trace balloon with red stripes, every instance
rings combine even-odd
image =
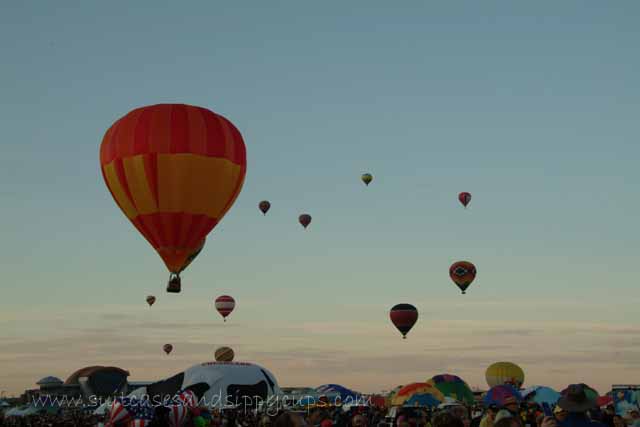
[[[120,399],[116,398],[112,403],[111,407],[109,411],[109,419],[107,424],[111,426],[115,426],[117,424],[122,424],[127,423],[132,419],[132,414],[128,410]]]
[[[215,307],[217,311],[221,314],[226,323],[226,317],[234,310],[235,306],[235,301],[232,297],[227,295],[223,295],[216,298],[215,303]]]
[[[418,317],[418,311],[413,305],[404,303],[402,304],[398,304],[391,308],[390,313],[390,318],[395,327],[400,331],[405,340],[408,333],[413,327],[417,321]]]
[[[189,408],[183,405],[171,405],[169,408],[170,412],[169,413],[169,419],[171,427],[182,427],[186,420]]]

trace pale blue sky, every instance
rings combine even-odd
[[[461,372],[480,386],[484,368],[496,359],[517,359],[542,382],[555,380],[540,365],[546,360],[558,360],[562,381],[589,381],[602,388],[639,366],[640,295],[636,282],[640,249],[637,124],[640,111],[639,2],[510,1],[368,2],[167,2],[22,2],[0,5],[0,120],[1,138],[0,175],[3,294],[0,300],[0,345],[5,358],[22,357],[40,342],[60,336],[74,343],[59,355],[70,366],[49,368],[38,355],[0,367],[10,391],[28,387],[42,370],[64,376],[75,367],[100,361],[121,365],[138,377],[161,377],[209,355],[209,341],[234,342],[244,356],[270,367],[282,383],[341,382],[340,370],[362,355],[407,357],[430,353],[437,335],[442,353],[472,339],[457,329],[458,321],[479,332],[504,324],[509,331],[541,330],[531,335],[493,333],[477,339],[490,346],[499,343],[494,352],[478,349],[454,366],[416,360],[425,372],[407,370],[372,379],[367,373],[347,378],[350,386],[374,389],[436,374],[439,367]],[[204,252],[185,274],[182,295],[164,293],[167,274],[158,256],[125,219],[109,195],[99,171],[98,146],[110,123],[137,106],[163,102],[180,102],[204,106],[228,117],[244,135],[248,153],[247,181],[235,205],[211,237]],[[87,351],[82,333],[115,328],[105,314],[152,323],[171,315],[171,324],[200,325],[161,337],[137,358]],[[422,313],[419,322],[404,343],[388,322],[387,309],[399,302],[413,302]],[[448,278],[448,265],[461,258],[477,264],[478,278],[463,298]],[[209,300],[225,292],[237,297],[236,326],[220,329]],[[205,344],[188,359],[161,363],[160,345],[170,340],[179,350],[181,335]],[[570,356],[578,347],[600,341],[598,366],[575,367]],[[115,330],[112,339],[130,349],[142,336]],[[296,362],[279,358],[282,354],[305,354],[301,370],[290,369]],[[296,221],[301,212],[311,213],[314,221],[305,233]],[[474,194],[468,211],[455,198],[460,190]],[[291,342],[287,331],[307,321],[311,326]],[[264,198],[272,202],[272,210],[263,218],[255,205]],[[364,170],[374,174],[374,182],[366,189],[358,179]],[[151,292],[160,298],[149,314],[143,298]],[[371,370],[385,371],[388,362],[365,360]],[[344,360],[322,364],[338,348]],[[536,349],[536,359],[527,361],[522,349]]]

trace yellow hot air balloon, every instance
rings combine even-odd
[[[365,173],[361,175],[361,179],[365,184],[367,186],[372,182],[373,178],[373,176],[369,173]]]
[[[517,365],[511,362],[496,362],[488,367],[485,374],[487,384],[491,387],[504,384],[510,384],[519,389],[524,383],[525,376],[523,370]]]

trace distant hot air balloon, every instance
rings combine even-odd
[[[372,182],[373,178],[373,177],[370,173],[366,173],[361,176],[361,179],[365,184],[367,186]]]
[[[306,229],[311,222],[312,218],[309,214],[303,214],[299,216],[299,221],[302,226]]]
[[[165,344],[163,347],[164,352],[168,355],[169,354],[172,352],[173,348],[174,347],[170,344]]]
[[[219,347],[215,352],[215,360],[219,362],[232,362],[234,358],[234,352],[231,348],[227,347]]]
[[[451,265],[449,270],[449,274],[454,283],[459,287],[463,294],[465,294],[468,287],[473,281],[476,276],[476,270],[475,266],[471,263],[466,261],[458,261]]]
[[[215,307],[217,311],[221,314],[226,323],[226,317],[234,310],[235,306],[235,300],[231,296],[223,295],[216,298],[215,303]]]
[[[269,210],[271,206],[270,202],[265,200],[264,200],[259,203],[259,208],[263,215],[267,215],[266,214]]]
[[[499,385],[508,384],[514,386],[517,390],[523,385],[525,377],[524,372],[519,366],[511,362],[496,362],[489,366],[486,371],[485,375],[487,383],[491,388]]]
[[[467,206],[471,200],[471,194],[467,192],[460,192],[458,196],[459,201],[460,201],[466,209]]]
[[[390,311],[390,318],[395,327],[400,331],[405,340],[408,332],[412,329],[418,318],[418,311],[412,304],[396,304]]]
[[[152,295],[150,295],[146,297],[146,302],[147,302],[149,306],[151,306],[155,303],[156,299],[156,297]]]
[[[108,188],[120,209],[158,253],[171,274],[167,292],[180,292],[180,273],[197,254],[204,243],[204,238],[222,219],[234,203],[242,187],[246,171],[246,152],[242,136],[232,123],[223,117],[204,108],[181,104],[160,104],[135,109],[116,121],[105,133],[100,149],[100,160],[103,177]]]

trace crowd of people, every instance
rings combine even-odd
[[[598,408],[588,398],[582,385],[572,385],[554,408],[533,403],[521,403],[514,399],[508,398],[500,405],[468,407],[458,403],[442,405],[437,408],[402,407],[389,409],[370,406],[356,406],[346,411],[339,407],[331,408],[327,407],[301,411],[282,410],[272,414],[266,414],[251,410],[224,410],[220,412],[197,409],[191,412],[183,427],[364,427],[640,427],[640,410],[632,409],[625,415],[616,414],[613,406]],[[148,424],[135,426],[110,426],[105,419],[95,415],[78,412],[67,412],[57,415],[35,415],[24,417],[0,417],[0,427],[175,427],[168,417],[156,415]]]

